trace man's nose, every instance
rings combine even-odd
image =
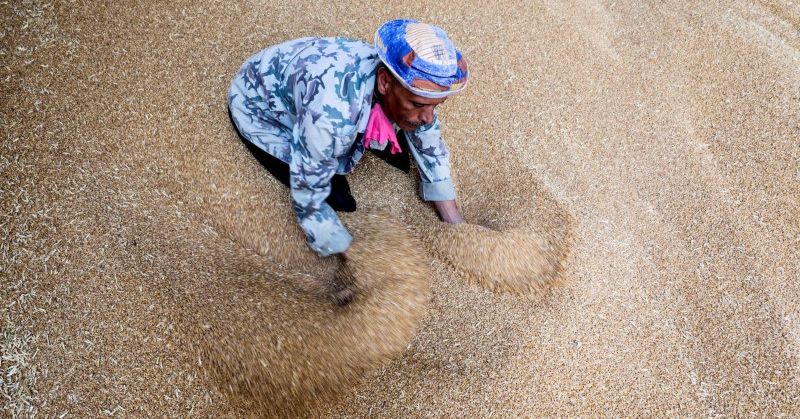
[[[426,107],[422,113],[420,118],[425,125],[426,125],[430,124],[433,120],[433,108],[432,106],[430,107]]]

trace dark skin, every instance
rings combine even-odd
[[[433,121],[435,107],[445,102],[447,98],[434,99],[417,96],[402,86],[384,66],[378,69],[376,84],[376,89],[380,94],[379,99],[382,108],[387,117],[398,125],[402,129],[406,131],[413,131],[422,125],[428,124]]]

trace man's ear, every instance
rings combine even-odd
[[[386,95],[392,82],[391,77],[393,76],[389,72],[385,67],[379,67],[377,74],[377,84],[378,92],[382,95]]]

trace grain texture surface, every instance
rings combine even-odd
[[[708,2],[666,1],[512,1],[330,2],[321,10],[317,2],[118,1],[108,2],[22,0],[0,3],[0,369],[1,417],[243,417],[295,412],[326,417],[731,416],[800,416],[800,5],[790,0]],[[350,178],[360,211],[344,220],[363,240],[349,269],[308,252],[293,217],[286,191],[255,162],[236,137],[226,114],[225,93],[236,68],[253,52],[281,41],[306,35],[340,35],[369,40],[380,22],[408,16],[444,27],[469,60],[472,77],[468,89],[439,110],[462,211],[473,227],[446,230],[416,195],[417,180],[368,155]],[[314,280],[348,277],[361,292],[351,307],[341,311],[314,291]],[[563,285],[543,292],[500,264],[509,260],[538,267]],[[504,246],[484,265],[473,256],[492,240]],[[524,248],[542,251],[522,263],[507,255]],[[256,365],[260,353],[279,361],[273,373]],[[318,402],[305,404],[304,394],[319,394]],[[397,276],[397,265],[411,273]]]

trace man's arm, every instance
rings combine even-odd
[[[290,188],[294,210],[300,225],[307,237],[309,246],[321,256],[344,252],[351,245],[352,237],[342,224],[335,212],[325,201],[331,191],[331,180],[339,163],[333,155],[333,145],[335,140],[328,130],[319,128],[309,116],[298,121],[299,126],[295,131],[292,147],[292,158],[290,164]]]
[[[433,202],[441,218],[445,221],[461,219],[454,201],[456,197],[455,189],[450,175],[449,154],[446,146],[440,135],[438,118],[434,112],[435,118],[431,124],[425,125],[412,132],[405,132],[411,154],[415,160],[420,174],[420,195],[423,200]]]
[[[463,222],[463,218],[461,216],[456,204],[455,200],[450,200],[446,201],[432,201],[438,213],[441,220],[445,222],[453,224],[457,224]]]

